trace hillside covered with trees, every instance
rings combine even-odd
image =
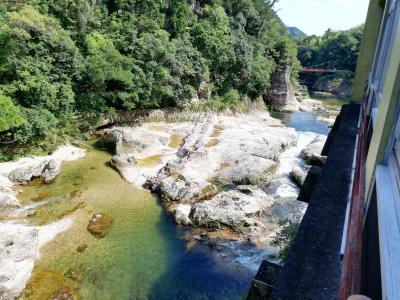
[[[0,4],[0,133],[2,148],[0,159],[9,159],[28,150],[32,153],[50,151],[57,145],[73,137],[77,137],[95,126],[100,114],[112,114],[120,110],[131,110],[139,108],[182,107],[190,105],[192,99],[200,99],[218,107],[232,107],[246,97],[253,99],[265,94],[270,86],[270,75],[284,66],[291,65],[294,76],[298,67],[295,44],[273,9],[271,2],[262,0],[189,0],[163,1],[141,0],[31,0],[22,5],[14,2]]]
[[[316,66],[329,67],[335,68],[341,70],[346,70],[354,72],[356,68],[358,54],[362,38],[363,30],[363,26],[359,26],[345,31],[336,31],[327,30],[323,36],[317,36],[313,35],[302,38],[298,41],[298,57],[304,67]]]
[[[298,57],[303,67],[320,68],[334,69],[338,72],[329,75],[313,74],[306,74],[301,75],[301,79],[305,82],[310,89],[316,89],[331,85],[339,87],[342,83],[346,85],[347,89],[351,88],[353,78],[357,63],[358,54],[360,49],[363,32],[363,25],[344,31],[335,31],[327,30],[323,36],[310,36],[297,38]]]

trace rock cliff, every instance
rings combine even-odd
[[[298,102],[296,98],[295,93],[291,84],[290,78],[291,74],[291,65],[286,65],[276,71],[271,76],[271,87],[268,93],[264,96],[264,100],[269,107],[273,110],[284,111],[294,111],[298,110]]]

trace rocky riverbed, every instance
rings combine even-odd
[[[189,229],[184,236],[189,250],[197,243],[216,249],[223,257],[229,257],[254,270],[264,257],[278,252],[268,244],[278,228],[278,221],[284,217],[299,221],[306,210],[306,204],[296,201],[298,189],[290,179],[290,173],[294,167],[302,177],[307,169],[307,162],[318,159],[323,163],[324,158],[319,156],[323,138],[311,133],[303,134],[284,126],[281,121],[273,118],[265,111],[256,110],[250,113],[233,115],[206,113],[192,113],[185,121],[165,122],[168,117],[163,111],[152,112],[152,120],[131,127],[116,127],[106,130],[100,144],[113,147],[114,155],[108,162],[118,170],[124,179],[140,190],[144,187],[158,194],[164,206],[178,225]],[[107,204],[103,196],[112,197],[118,192],[113,187],[107,188],[100,180],[115,180],[112,170],[103,165],[104,171],[108,175],[101,178],[93,159],[83,164],[78,173],[70,168],[66,174],[68,183],[73,178],[67,200],[51,191],[52,183],[62,170],[63,162],[84,158],[86,151],[68,144],[49,156],[28,158],[13,162],[0,164],[0,298],[12,299],[22,292],[29,280],[34,267],[39,270],[44,268],[42,263],[35,267],[35,263],[41,256],[41,248],[46,248],[44,262],[54,259],[54,269],[59,270],[64,263],[57,262],[60,258],[75,252],[86,257],[82,264],[95,264],[86,255],[98,246],[100,253],[106,248],[108,238],[119,240],[112,245],[123,243],[126,227],[122,227],[119,211],[129,214],[129,199],[136,195],[145,195],[117,184],[124,196]],[[35,288],[39,283],[57,287],[58,283],[43,279],[43,271],[36,271],[26,295],[41,295],[26,298],[38,299],[70,287],[60,286],[51,292]],[[33,183],[51,183],[42,189],[37,189],[33,186],[23,190],[30,191],[26,196],[18,185]],[[85,189],[79,188],[87,179],[81,173],[87,174],[95,183]],[[60,282],[68,282],[70,266],[60,276]],[[91,293],[95,293],[90,282],[82,285],[90,287]],[[29,200],[22,203],[20,199],[29,195]],[[65,252],[59,248],[62,243]],[[115,230],[120,231],[117,238]],[[118,264],[116,257],[113,265]],[[56,184],[62,184],[64,178]],[[57,236],[61,237],[50,243]]]
[[[19,192],[18,188],[13,190],[14,185],[27,183],[33,179],[37,179],[49,183],[59,175],[63,161],[71,161],[85,157],[85,151],[70,145],[60,147],[60,148],[51,155],[42,157],[28,157],[14,162],[4,163],[0,164],[0,221],[0,264],[0,299],[13,299],[21,293],[25,287],[31,275],[34,265],[36,259],[40,258],[40,248],[60,233],[68,229],[73,222],[73,217],[67,217],[53,223],[42,226],[35,226],[26,222],[16,222],[15,218],[24,218],[35,212],[33,207],[27,207],[23,208],[17,199]]]
[[[158,194],[169,212],[173,215],[177,224],[188,225],[201,229],[213,240],[223,242],[227,230],[231,232],[230,238],[249,241],[255,244],[267,246],[278,227],[278,218],[274,216],[277,206],[281,206],[283,200],[263,191],[272,181],[283,174],[277,173],[280,165],[282,153],[297,146],[298,136],[294,129],[283,126],[280,121],[270,117],[267,112],[254,111],[246,114],[236,115],[198,114],[192,122],[177,122],[173,123],[155,122],[133,127],[118,127],[110,129],[105,133],[104,142],[111,144],[115,152],[111,162],[119,171],[126,180],[138,186],[143,186]],[[292,200],[291,214],[286,217],[300,220],[305,208],[305,204]],[[314,151],[317,156],[322,147],[313,143],[314,147],[308,146],[307,155]]]

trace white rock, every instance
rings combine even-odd
[[[188,180],[182,176],[177,177],[170,176],[161,181],[159,188],[161,193],[161,196],[164,201],[168,201],[187,202],[199,200],[205,197],[214,195],[218,192],[215,186],[206,181],[197,181],[192,179]]]
[[[256,156],[249,156],[242,159],[233,163],[228,167],[218,172],[216,176],[218,180],[222,182],[240,184],[244,185],[248,184],[255,185],[264,185],[268,184],[271,180],[275,171],[277,166],[276,162],[271,160]]]
[[[299,156],[299,157],[307,162],[307,163],[320,165],[325,163],[326,159],[326,157],[321,155],[322,150],[325,144],[327,137],[328,136],[323,135],[319,135],[309,144],[302,150]]]
[[[300,104],[300,111],[306,112],[319,111],[324,111],[326,110],[326,106],[320,101],[312,99],[303,99]]]
[[[260,189],[252,186],[238,186],[236,190],[221,193],[215,196],[210,200],[195,204],[193,207],[193,212],[192,221],[196,226],[205,227],[211,229],[218,229],[226,227],[234,230],[240,232],[246,227],[250,230],[262,220],[261,216],[266,209],[270,208],[273,204],[274,200]]]
[[[19,224],[10,222],[4,223],[0,223],[0,299],[14,299],[23,291],[31,275],[34,265],[35,259],[40,258],[40,248],[60,233],[66,230],[72,225],[73,218],[66,218],[57,222],[42,226],[31,226],[23,224]]]
[[[5,210],[7,209],[18,208],[20,207],[20,203],[19,202],[16,198],[14,194],[9,192],[0,192],[0,212]]]
[[[13,184],[8,178],[1,175],[0,176],[0,191],[11,192],[12,186],[13,188]]]
[[[61,165],[61,161],[69,161],[82,158],[85,156],[86,151],[71,145],[65,145],[58,148],[53,154],[45,156],[27,157],[14,161],[0,163],[0,175],[7,178],[14,182],[21,183],[26,183],[34,177],[38,177],[43,175],[44,179],[53,180],[59,173]],[[0,184],[4,184],[4,180],[0,180]]]
[[[191,205],[181,204],[179,204],[175,209],[173,214],[174,216],[175,222],[178,224],[187,225],[191,225],[192,223],[189,217],[191,212]]]

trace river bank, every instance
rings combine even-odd
[[[140,299],[159,299],[209,297],[216,299],[239,299],[246,294],[248,287],[261,260],[269,255],[276,255],[277,251],[254,239],[249,244],[246,230],[238,233],[227,226],[222,226],[221,230],[213,231],[204,230],[194,231],[188,226],[176,226],[163,208],[165,201],[161,202],[148,191],[139,188],[139,184],[146,182],[172,161],[185,143],[184,137],[191,131],[187,124],[176,128],[166,128],[156,123],[147,123],[146,127],[160,143],[165,152],[159,153],[151,147],[141,152],[142,156],[135,155],[135,170],[132,182],[139,180],[136,187],[123,180],[110,165],[120,162],[104,151],[86,147],[87,156],[83,159],[63,163],[61,175],[52,184],[20,186],[16,187],[23,192],[17,197],[23,208],[34,207],[34,212],[29,217],[13,218],[12,222],[26,222],[31,226],[44,226],[73,217],[73,222],[67,230],[42,247],[40,259],[36,262],[31,279],[20,299],[46,299],[65,293],[88,299],[127,299],[133,297]],[[242,116],[232,117],[220,116],[207,127],[206,139],[202,141],[205,151],[205,157],[212,157],[214,166],[226,163],[223,159],[232,157],[231,153],[251,156],[247,149],[258,144],[253,143],[243,146],[248,138],[261,137],[265,141],[265,125],[273,137],[279,135],[282,142],[266,143],[270,157],[261,159],[270,161],[266,168],[276,165],[274,174],[265,178],[269,182],[258,186],[271,196],[265,201],[279,204],[271,209],[268,224],[276,224],[279,218],[293,212],[298,218],[306,207],[293,206],[298,188],[287,179],[290,166],[302,162],[297,157],[302,148],[308,144],[316,134],[303,134],[284,128],[281,122],[264,116]],[[109,231],[101,240],[88,232],[87,226],[93,215],[98,213],[109,215],[113,221]],[[210,178],[208,171],[213,165],[206,160],[195,174],[197,178]],[[238,188],[226,183],[222,185],[216,184],[218,194]],[[198,161],[198,156],[191,166],[191,159],[185,159],[192,172]],[[278,227],[274,225],[268,228],[268,237]],[[219,240],[218,244],[210,244],[210,240]],[[145,138],[150,137],[149,132],[143,131]],[[207,201],[214,196],[208,195],[202,202]],[[167,205],[171,212],[177,207]],[[192,145],[196,145],[197,138],[191,140]],[[278,155],[279,165],[273,158]],[[287,146],[281,147],[283,139]],[[167,132],[170,138],[163,138]],[[242,128],[238,132],[232,128]],[[184,167],[182,172],[188,177]]]

